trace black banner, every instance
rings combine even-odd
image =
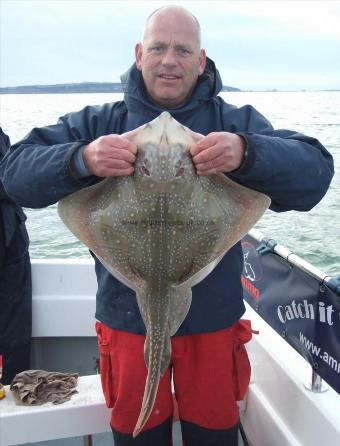
[[[259,315],[297,351],[309,362],[318,375],[326,381],[340,395],[340,297],[325,285],[278,255],[271,252],[260,255],[257,250],[260,244],[250,236],[246,236],[242,242],[244,258],[244,269],[241,277],[244,291],[244,298]]]

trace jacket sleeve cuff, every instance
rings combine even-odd
[[[64,159],[63,166],[64,175],[68,176],[76,183],[82,182],[81,180],[89,176],[93,176],[87,171],[85,164],[83,171],[82,169],[81,163],[77,165],[77,157],[81,157],[82,151],[83,146],[89,144],[89,141],[81,140],[72,144],[69,150],[68,150]],[[78,163],[79,163],[79,158],[78,159]],[[77,155],[77,151],[79,154]],[[84,174],[88,172],[88,174]]]
[[[84,178],[90,176],[91,176],[91,174],[85,165],[82,154],[83,154],[83,150],[84,146],[80,146],[74,153],[73,158],[75,168],[78,172],[80,178]]]
[[[246,134],[242,133],[236,133],[245,140],[245,148],[243,158],[239,167],[236,169],[230,172],[231,174],[236,176],[246,174],[251,169],[254,164],[255,160],[255,152],[254,148],[250,143],[248,139]]]

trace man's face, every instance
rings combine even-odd
[[[135,51],[137,68],[141,71],[148,94],[152,101],[165,108],[174,108],[180,106],[187,100],[195,86],[198,78],[204,71],[206,59],[204,50],[200,50],[199,45],[198,31],[192,20],[185,16],[167,12],[151,18],[145,32],[143,44],[137,44]]]

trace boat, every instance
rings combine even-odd
[[[251,382],[245,399],[239,402],[241,425],[240,445],[265,446],[339,446],[340,439],[340,277],[328,276],[275,241],[253,229],[242,241],[244,256],[244,268],[242,276],[246,306],[245,319],[250,319],[254,330],[259,332],[246,346],[252,366]],[[100,444],[101,446],[112,445],[112,437],[109,424],[110,412],[105,406],[98,373],[98,354],[94,326],[96,281],[93,259],[56,259],[52,260],[32,260],[33,296],[32,368],[65,372],[79,372],[78,394],[62,405],[54,406],[50,403],[37,407],[16,406],[9,388],[5,386],[6,396],[0,402],[0,446],[10,446],[28,443],[38,446],[68,446]],[[179,421],[174,420],[174,446],[181,445]]]

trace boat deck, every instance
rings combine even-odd
[[[59,406],[15,407],[10,395],[0,402],[0,446],[10,446],[33,442],[38,446],[81,446],[89,433],[93,434],[93,444],[97,446],[108,446],[113,444],[109,423],[109,411],[105,407],[98,376],[94,375],[97,351],[94,329],[94,319],[96,282],[92,261],[33,261],[33,330],[32,367],[65,372],[80,372],[79,392],[70,401]],[[253,310],[247,305],[246,318],[251,319],[253,327],[260,332],[246,345],[252,365],[252,377],[247,397],[241,408],[241,418],[246,434],[253,446],[319,446],[323,444],[338,446],[340,442],[340,396],[330,388],[324,393],[315,394],[304,387],[311,380],[311,369],[308,363],[294,350]],[[180,445],[180,423],[174,423],[174,446]]]

